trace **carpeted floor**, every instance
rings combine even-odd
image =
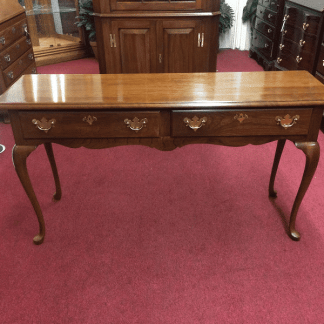
[[[289,142],[284,150],[277,177],[278,199],[268,198],[268,184],[276,143],[235,148],[206,145],[192,145],[168,152],[137,146],[118,147],[104,150],[72,149],[53,145],[63,192],[62,201],[55,203],[51,201],[54,185],[49,164],[43,147],[39,147],[28,159],[28,169],[46,221],[48,233],[42,246],[34,246],[31,239],[38,231],[36,217],[15,173],[11,160],[11,149],[14,143],[10,125],[0,125],[0,140],[8,148],[0,157],[1,200],[0,223],[0,297],[1,323],[53,323],[172,324],[261,323],[324,323],[324,221],[323,217],[324,162],[321,156],[317,171],[299,211],[297,226],[302,235],[301,242],[294,242],[287,235],[287,220],[302,176],[305,160],[304,155]],[[219,54],[218,71],[262,70],[245,52],[226,51]],[[38,73],[98,73],[98,67],[93,58],[38,68]],[[318,143],[324,143],[324,137],[321,132]]]

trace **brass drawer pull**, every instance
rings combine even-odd
[[[89,125],[92,125],[94,121],[97,121],[97,118],[94,116],[89,115],[89,116],[83,118],[83,121],[87,122]]]
[[[26,40],[26,43],[29,45],[31,45],[31,41],[28,37]]]
[[[31,54],[28,54],[28,58],[31,60],[33,60],[34,56],[33,53],[29,53]]]
[[[285,46],[286,45],[280,44],[279,47],[280,50],[284,50],[283,49]]]
[[[241,124],[244,120],[248,118],[248,115],[241,113],[238,115],[237,113],[234,117],[234,119],[238,120]]]
[[[36,125],[38,129],[44,131],[46,133],[50,130],[55,123],[56,121],[55,119],[51,119],[47,121],[47,120],[44,116],[40,121],[36,119],[34,119],[33,118],[32,123]]]
[[[192,119],[192,120],[188,118],[187,117],[183,120],[186,125],[187,126],[188,126],[196,132],[197,130],[203,126],[204,126],[207,121],[207,117],[200,118],[200,119],[196,116],[195,115]]]
[[[11,79],[15,78],[14,77],[14,73],[12,71],[8,73],[7,76]]]
[[[130,129],[135,131],[136,133],[144,127],[146,127],[147,122],[148,124],[148,119],[146,118],[139,120],[136,116],[132,121],[128,119],[125,119],[124,122]]]
[[[288,114],[283,118],[279,116],[275,117],[275,120],[278,122],[276,123],[286,129],[293,126],[297,121],[301,117],[298,115],[296,115],[292,117]]]
[[[269,28],[268,31],[268,33],[272,33],[272,29]]]
[[[306,31],[309,26],[309,24],[305,23],[303,23],[303,30]]]
[[[305,41],[301,40],[300,39],[299,44],[302,48],[303,47],[305,43]]]
[[[298,56],[296,58],[297,63],[300,63],[302,61],[302,57]]]
[[[0,37],[0,42],[3,46],[5,43],[5,37]]]
[[[10,62],[10,54],[8,54],[4,56],[5,61]]]
[[[277,63],[280,64],[282,60],[279,56],[277,59]]]

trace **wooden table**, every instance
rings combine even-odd
[[[275,196],[274,183],[279,162],[286,140],[291,140],[306,156],[305,170],[290,216],[289,234],[292,239],[299,240],[301,235],[295,229],[296,214],[316,169],[319,158],[319,146],[317,142],[324,106],[324,86],[310,74],[304,71],[288,71],[283,72],[215,73],[179,74],[134,74],[112,75],[25,75],[0,97],[0,109],[9,109],[15,143],[13,150],[13,161],[20,180],[37,214],[40,231],[34,239],[34,244],[40,244],[44,241],[45,229],[44,218],[30,181],[26,166],[26,159],[40,144],[44,144],[53,171],[56,187],[54,199],[59,200],[61,196],[60,184],[51,144],[55,143],[70,147],[105,148],[123,145],[143,145],[163,150],[169,150],[195,143],[204,143],[231,146],[241,146],[249,144],[262,144],[274,141],[278,141],[272,172],[270,177],[269,196]]]

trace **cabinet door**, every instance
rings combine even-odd
[[[118,20],[112,22],[112,35],[109,35],[111,39],[111,49],[114,54],[115,60],[115,65],[116,73],[145,73],[156,72],[156,30],[154,21],[116,21]]]
[[[158,71],[168,73],[177,73],[198,72],[199,68],[197,68],[200,57],[207,62],[206,55],[205,34],[200,20],[179,20],[169,21],[160,21],[158,29],[158,60],[159,64]]]

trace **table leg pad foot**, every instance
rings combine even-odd
[[[300,239],[300,233],[295,230],[291,230],[289,234],[290,238],[295,241],[299,241]]]
[[[34,244],[39,245],[43,243],[44,239],[44,235],[39,234],[35,236],[33,240]]]

